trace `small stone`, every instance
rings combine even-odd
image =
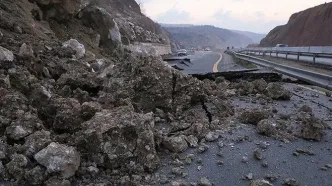
[[[171,172],[173,173],[171,174],[178,175],[176,176],[182,175],[182,171],[180,167],[175,167],[173,168],[172,168]]]
[[[209,180],[205,177],[204,177],[200,178],[200,179],[198,183],[198,186],[212,186],[212,185]]]
[[[332,164],[328,164],[324,165],[324,166],[328,168],[332,168]]]
[[[278,175],[274,174],[268,174],[264,177],[267,179],[271,181],[272,182],[276,181],[279,177]]]
[[[262,163],[262,167],[266,167],[264,168],[268,167],[268,163],[265,159]]]
[[[160,174],[160,180],[158,181],[162,184],[166,184],[169,183],[169,178],[168,180],[167,176],[162,174],[161,176]]]
[[[325,93],[327,97],[332,97],[332,93],[330,91],[326,91]]]
[[[220,151],[216,154],[218,155],[216,156],[223,157],[223,153],[224,152]]]
[[[265,120],[261,120],[257,125],[257,130],[259,134],[262,134],[268,136],[272,136],[276,134],[277,132],[276,126],[277,128],[277,126],[275,122],[269,119],[263,119]]]
[[[248,174],[244,177],[248,180],[252,180],[253,178],[253,173],[250,173]]]
[[[198,147],[198,152],[201,153],[206,152],[209,148],[209,146],[205,144],[203,144]]]
[[[16,25],[14,27],[14,31],[17,33],[22,34],[23,32],[22,28],[20,26]]]
[[[208,142],[212,142],[216,141],[219,137],[219,135],[215,132],[208,132],[205,137],[206,141]]]
[[[224,147],[224,143],[221,141],[220,140],[217,144],[219,148],[220,148]]]
[[[315,155],[315,153],[309,150],[306,150],[298,148],[297,147],[296,152],[299,153],[311,156]]]
[[[291,178],[285,178],[287,179],[283,180],[283,185],[290,186],[299,186],[300,185],[295,179]]]
[[[328,171],[328,168],[324,166],[325,167],[321,167],[320,170],[327,171]]]
[[[202,166],[198,166],[197,169],[199,172],[202,168]]]
[[[179,136],[175,137],[169,137],[165,139],[164,139],[163,143],[167,149],[173,152],[179,153],[177,152],[183,152],[188,149],[188,145],[185,139],[187,137],[183,136]]]
[[[241,162],[246,163],[248,163],[249,160],[247,156],[243,156],[241,160]]]
[[[262,160],[263,158],[263,157],[262,153],[260,149],[256,149],[253,154],[255,159],[258,160]]]
[[[253,180],[255,181],[251,181],[250,186],[272,186],[274,185],[269,182],[265,180]]]
[[[217,163],[219,165],[223,165],[225,163],[221,160],[218,160]]]
[[[79,59],[83,57],[84,57],[85,53],[86,53],[85,46],[77,41],[76,39],[71,39],[63,43],[63,47],[65,48],[69,48],[75,51],[76,53],[75,55],[77,59]]]
[[[171,186],[187,186],[187,182],[183,180],[179,180],[177,181],[173,181],[171,184]]]
[[[295,156],[299,156],[300,154],[297,152],[293,152],[294,157]]]
[[[198,158],[196,162],[199,164],[202,164],[203,163],[203,159],[202,158]]]

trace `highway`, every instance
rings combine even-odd
[[[185,64],[175,64],[179,67],[183,69],[183,73],[188,74],[202,74],[214,72],[218,72],[236,70],[244,70],[244,68],[234,62],[233,58],[228,54],[226,54],[223,52],[201,51],[199,51],[194,53],[196,54],[185,56],[191,60]]]

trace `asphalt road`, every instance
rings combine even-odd
[[[190,63],[182,64],[178,64],[176,65],[183,69],[183,73],[188,74],[202,74],[214,72],[224,72],[228,71],[245,70],[245,68],[241,66],[234,62],[233,58],[230,55],[223,52],[202,51],[196,52],[194,53],[196,54],[185,56],[190,59]]]

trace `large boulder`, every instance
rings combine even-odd
[[[267,119],[265,119],[258,122],[257,127],[258,133],[268,136],[272,136],[276,134],[277,132],[277,126],[276,122],[272,121],[274,120]]]
[[[178,153],[183,152],[187,149],[188,149],[188,145],[186,140],[186,136],[176,136],[174,137],[169,137],[164,139],[163,144],[165,147],[166,148],[171,151],[174,152]]]
[[[85,47],[84,45],[80,43],[75,39],[71,39],[63,43],[63,47],[65,48],[69,48],[75,51],[76,52],[75,55],[77,59],[83,58],[86,52]]]
[[[313,140],[320,141],[323,136],[324,135],[323,130],[326,129],[326,125],[319,119],[315,117],[312,113],[304,112],[299,112],[298,115],[298,119],[301,123],[301,128],[302,126],[301,133],[301,137],[308,140]]]
[[[248,109],[250,110],[246,110],[240,114],[240,120],[242,123],[249,124],[257,125],[260,121],[264,119],[268,119],[269,118],[271,113],[267,110],[253,109]]]
[[[130,168],[132,172],[141,169],[153,171],[158,165],[159,161],[155,148],[154,135],[152,130],[154,126],[154,119],[152,113],[145,114],[141,114],[134,112],[134,108],[131,106],[122,106],[124,107],[119,107],[112,110],[105,110],[96,113],[92,119],[82,124],[82,130],[77,133],[76,144],[81,150],[89,153],[90,155],[103,154],[107,163],[99,166],[106,166],[111,169],[118,168],[125,170],[130,166],[132,160],[137,166],[137,170]]]
[[[48,146],[37,153],[34,157],[37,162],[42,165],[46,167],[48,172],[52,173],[56,172],[60,173],[63,177],[67,178],[73,176],[77,170],[80,164],[80,154],[79,154],[74,147],[70,147],[62,144],[56,143],[52,142],[54,143],[49,144]]]
[[[270,83],[266,89],[267,91],[267,95],[273,99],[276,100],[290,100],[291,96],[292,98],[292,93],[289,91],[279,83]]]

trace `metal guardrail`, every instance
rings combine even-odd
[[[318,73],[316,72],[305,70],[298,68],[288,66],[280,64],[274,62],[259,58],[243,54],[232,51],[230,51],[236,58],[244,60],[255,64],[261,66],[266,67],[273,70],[286,75],[293,77],[311,84],[319,86],[325,88],[329,90],[332,90],[332,76],[327,75]]]
[[[248,54],[251,53],[265,56],[269,55],[270,56],[277,57],[289,59],[294,59],[294,58],[298,61],[302,61],[311,62],[315,64],[318,64],[332,66],[332,47],[257,47],[253,48],[248,48],[237,50],[240,52]],[[301,58],[306,57],[305,60]]]

